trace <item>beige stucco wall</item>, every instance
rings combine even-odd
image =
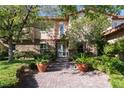
[[[124,38],[124,30],[120,30],[120,31],[115,32],[106,36],[105,37],[109,44],[110,43],[114,43],[120,39]],[[124,23],[124,19],[118,20],[120,19],[114,19],[112,20],[111,18],[112,23],[111,27],[109,29],[115,28],[117,26],[123,23]]]
[[[44,31],[42,31],[39,29],[34,28],[34,35],[35,33],[34,38],[44,40],[45,39],[49,40],[54,39],[52,40],[56,39],[60,39],[61,38],[60,35],[60,26],[63,22],[64,26],[64,32],[66,32],[68,28],[68,22],[66,21],[62,21],[58,22],[59,21],[55,22],[54,23],[54,27],[49,29],[50,30]]]
[[[16,50],[21,51],[29,51],[37,53],[40,53],[41,49],[40,51],[40,44],[43,43],[47,43],[48,45],[48,47],[50,50],[55,49],[56,39],[60,39],[60,26],[63,22],[64,26],[64,30],[66,33],[68,26],[68,21],[52,21],[54,22],[54,26],[48,30],[46,31],[41,31],[40,29],[32,27],[29,28],[31,29],[24,28],[25,33],[28,29],[30,31],[29,35],[26,35],[31,38],[32,41],[34,40],[35,41],[33,42],[29,42],[28,44],[28,41],[25,41],[25,44],[24,42],[16,44]],[[32,43],[36,42],[35,40],[40,40],[36,43],[34,44]]]

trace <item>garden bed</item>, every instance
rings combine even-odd
[[[111,87],[118,88],[124,88],[124,61],[119,59],[118,57],[110,57],[106,55],[94,57],[88,57],[83,55],[79,56],[81,55],[77,56],[73,59],[76,60],[77,60],[77,59],[84,63],[84,62],[88,64],[88,66],[92,67],[92,68],[100,71],[103,72],[107,73],[109,76],[111,85],[113,86]]]

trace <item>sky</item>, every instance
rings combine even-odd
[[[58,10],[57,5],[45,5],[44,7],[43,5],[40,13],[41,16],[57,16],[59,13],[59,8]],[[77,5],[77,9],[78,11],[82,9],[84,7],[81,5]],[[124,16],[124,9],[122,10],[121,10],[119,15]],[[46,9],[46,7],[47,7],[47,8]]]
[[[124,8],[122,11],[121,9],[120,15],[123,16],[124,16]]]

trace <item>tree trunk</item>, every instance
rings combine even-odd
[[[13,48],[12,39],[9,39],[8,42],[8,47],[9,45],[8,52],[8,62],[12,62],[13,58]]]

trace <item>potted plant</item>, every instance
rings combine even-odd
[[[82,58],[77,58],[75,62],[76,62],[76,68],[81,72],[86,72],[88,69],[88,64],[86,62],[86,58],[84,57],[80,57]]]
[[[39,72],[45,72],[47,68],[48,64],[48,59],[46,59],[42,57],[41,58],[37,58],[36,61],[36,65]]]

